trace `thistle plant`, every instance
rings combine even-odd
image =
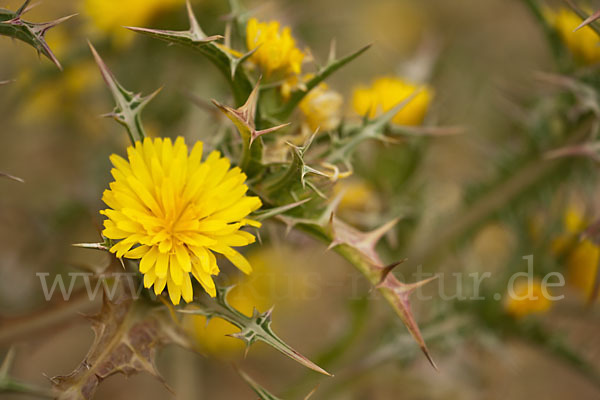
[[[427,361],[434,377],[439,359],[459,342],[471,340],[482,345],[510,336],[528,339],[600,386],[600,375],[593,363],[541,322],[555,307],[547,297],[543,275],[568,268],[568,283],[582,292],[588,304],[595,304],[600,290],[598,220],[558,200],[560,212],[538,205],[544,196],[560,197],[573,175],[585,183],[592,182],[598,162],[599,86],[592,63],[597,62],[598,17],[567,1],[571,7],[553,11],[536,0],[518,0],[538,23],[555,62],[552,71],[536,75],[553,90],[550,95],[536,94],[517,111],[523,117],[514,123],[523,140],[504,158],[490,162],[492,177],[469,186],[456,216],[437,225],[430,240],[419,241],[417,223],[423,223],[424,201],[417,175],[430,144],[465,131],[459,127],[435,125],[430,115],[439,92],[431,82],[388,74],[373,78],[369,85],[356,81],[349,100],[328,79],[356,59],[368,54],[369,44],[340,58],[333,45],[324,63],[297,39],[291,28],[278,22],[258,19],[238,1],[231,0],[222,31],[206,33],[189,0],[185,2],[188,30],[177,30],[140,26],[121,27],[138,35],[136,43],[165,42],[213,64],[214,70],[201,71],[204,77],[217,72],[228,91],[215,100],[195,93],[192,98],[218,120],[219,130],[202,141],[148,127],[142,114],[163,95],[160,88],[146,96],[121,83],[116,63],[103,56],[110,46],[90,39],[85,54],[96,63],[114,104],[112,111],[96,110],[117,122],[130,142],[105,160],[102,168],[113,176],[100,197],[104,204],[95,217],[102,223],[97,241],[82,240],[74,246],[104,253],[109,264],[93,268],[92,279],[102,287],[102,308],[88,318],[96,337],[83,361],[70,374],[53,376],[47,389],[11,377],[12,349],[0,369],[0,393],[24,393],[59,399],[92,399],[103,381],[113,375],[147,373],[175,392],[156,366],[156,354],[171,343],[194,352],[206,352],[217,329],[210,333],[211,319],[225,322],[235,331],[228,335],[244,344],[246,352],[259,341],[307,369],[279,398],[244,370],[233,367],[260,399],[307,397],[332,398],[355,378],[385,363]],[[267,283],[251,287],[260,295],[245,293],[244,284],[255,268],[252,254],[278,239],[300,248],[288,256],[297,256],[307,242],[338,255],[361,276],[365,296],[349,305],[349,322],[335,344],[323,343],[324,352],[304,355],[305,350],[278,332],[276,303],[265,306]],[[446,301],[435,297],[427,306],[410,296],[428,289],[452,262],[451,254],[463,257],[486,225],[507,226],[519,237],[496,281],[482,287],[483,301]],[[183,7],[183,0],[122,5],[86,0],[85,7],[99,28],[113,33],[120,18],[144,9],[131,21],[145,24],[165,8]],[[43,24],[29,23],[22,18],[30,7],[29,0],[15,12],[0,9],[0,34],[21,40],[61,67],[44,38],[47,30],[70,17]],[[531,248],[544,264],[533,279],[515,281],[512,294],[505,293],[507,284],[521,269],[516,260]],[[383,325],[371,324],[367,307],[370,295],[383,299],[388,317]],[[17,323],[0,336],[2,345],[39,325]],[[349,366],[341,364],[345,357],[358,357],[351,352],[368,332],[368,349]],[[377,169],[389,150],[393,174]],[[421,263],[431,274],[414,279],[402,277],[418,271]],[[365,167],[363,153],[377,153],[373,168]],[[322,382],[324,390],[304,391]],[[134,278],[132,282],[118,279],[121,273]],[[280,259],[269,264],[291,264],[290,260]],[[231,266],[235,267],[233,280],[227,273]],[[415,304],[426,313],[413,313]]]

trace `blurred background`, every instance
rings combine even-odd
[[[464,134],[431,140],[427,148],[373,144],[361,151],[358,172],[350,179],[352,190],[339,211],[358,228],[371,229],[395,215],[403,218],[385,245],[388,256],[410,257],[398,270],[408,282],[417,265],[429,272],[446,272],[445,294],[457,293],[453,272],[492,271],[491,289],[502,285],[501,270],[526,270],[525,255],[536,253],[536,269],[566,271],[568,260],[550,254],[551,243],[568,233],[569,212],[595,216],[597,190],[594,169],[584,165],[584,173],[570,175],[551,191],[533,197],[526,208],[510,209],[473,228],[467,239],[443,254],[423,254],[436,240],[439,227],[454,222],[479,182],[494,180],[502,161],[518,154],[524,141],[519,122],[526,117],[528,106],[551,92],[535,78],[537,72],[555,71],[544,34],[522,1],[360,0],[250,1],[243,2],[261,20],[278,20],[291,27],[300,48],[309,48],[315,63],[325,63],[333,39],[341,56],[371,42],[374,47],[327,81],[344,99],[344,120],[359,119],[351,107],[352,89],[385,74],[428,83],[436,93],[427,116],[427,124],[464,127]],[[274,328],[289,344],[337,375],[329,380],[315,376],[261,343],[252,347],[245,359],[242,345],[222,335],[236,330],[218,321],[187,320],[205,353],[205,357],[171,346],[158,353],[158,369],[177,393],[176,397],[150,376],[112,376],[98,390],[96,399],[241,399],[256,397],[231,367],[232,361],[281,398],[302,398],[318,385],[314,399],[459,399],[600,398],[600,379],[586,365],[600,367],[599,307],[586,307],[584,297],[576,287],[564,288],[565,300],[516,329],[507,320],[501,301],[485,301],[479,306],[466,305],[458,299],[414,300],[415,313],[440,370],[434,372],[385,303],[350,265],[323,245],[273,223],[261,230],[266,243],[252,245],[247,254],[257,273],[241,283],[235,302],[249,313],[252,303],[264,311],[274,304]],[[96,310],[100,303],[52,304],[57,313],[73,316],[51,329],[2,342],[2,333],[48,307],[36,272],[55,274],[103,265],[108,260],[104,253],[72,248],[71,243],[99,241],[101,194],[111,180],[108,155],[122,154],[129,142],[120,125],[99,115],[112,111],[113,104],[85,41],[91,40],[124,87],[146,94],[164,88],[143,114],[149,134],[213,142],[223,121],[197,99],[230,102],[228,86],[217,70],[198,54],[128,32],[122,25],[175,29],[188,28],[183,0],[156,1],[46,0],[27,13],[28,21],[45,21],[76,13],[80,14],[48,32],[47,40],[65,69],[61,71],[27,45],[0,37],[0,80],[15,80],[0,87],[0,170],[22,178],[25,184],[0,179],[0,343],[3,351],[14,343],[18,352],[12,375],[28,382],[46,386],[47,377],[71,372],[84,357],[94,337],[87,321],[76,313]],[[199,21],[208,35],[223,33],[227,1],[192,0]],[[421,159],[409,182],[402,173],[417,155]],[[578,263],[594,263],[598,256],[582,250]],[[13,10],[21,6],[19,1],[3,0],[0,6]],[[242,281],[232,270],[222,281]]]

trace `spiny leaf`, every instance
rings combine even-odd
[[[308,138],[302,146],[298,146],[289,142],[285,143],[292,149],[292,160],[285,172],[263,185],[267,197],[271,197],[284,190],[288,191],[300,184],[303,190],[307,185],[322,198],[326,197],[319,191],[317,187],[305,179],[308,174],[318,175],[323,177],[330,178],[330,175],[308,165],[305,160],[305,156],[311,145],[315,137],[317,132],[316,132]]]
[[[289,99],[281,109],[275,113],[276,118],[281,121],[286,120],[301,101],[312,89],[316,87],[327,78],[335,72],[362,54],[370,48],[372,44],[369,44],[358,50],[357,51],[337,60],[331,60],[315,74],[315,76],[307,82],[303,88],[296,90],[291,94]]]
[[[99,55],[91,43],[87,42],[90,48],[103,77],[116,103],[116,105],[112,113],[106,114],[105,116],[114,118],[119,123],[125,127],[133,145],[137,140],[141,141],[146,137],[141,118],[141,114],[145,106],[160,92],[160,88],[148,96],[142,97],[140,93],[136,94],[125,89],[116,79]]]
[[[433,367],[437,368],[427,348],[421,333],[412,313],[409,297],[416,289],[437,278],[437,276],[410,284],[406,284],[398,280],[391,270],[401,262],[386,266],[380,258],[375,249],[376,245],[383,235],[387,232],[396,224],[398,220],[392,220],[379,228],[367,233],[359,231],[343,222],[332,215],[330,225],[332,240],[329,248],[345,245],[354,252],[358,253],[361,265],[365,269],[364,273],[392,306]]]
[[[362,232],[354,228],[335,217],[335,211],[343,196],[343,192],[335,197],[321,215],[316,218],[300,218],[278,214],[277,218],[287,226],[288,231],[295,226],[310,233],[329,244],[329,249],[334,249],[349,261],[378,289],[400,318],[433,367],[437,368],[430,354],[417,324],[412,313],[409,298],[410,294],[423,285],[437,278],[437,276],[410,284],[402,283],[391,273],[392,269],[405,260],[385,266],[375,249],[378,242],[398,221],[395,219],[370,232]]]
[[[272,394],[259,384],[243,371],[236,367],[236,371],[240,376],[252,389],[259,397],[259,399],[264,400],[281,400],[281,399]]]
[[[240,312],[231,306],[227,300],[227,295],[233,287],[217,287],[216,297],[212,298],[205,296],[192,304],[198,308],[182,310],[180,312],[185,313],[202,315],[209,319],[215,317],[220,318],[232,324],[240,329],[240,331],[230,336],[240,339],[245,342],[248,348],[257,341],[261,341],[269,345],[299,363],[317,372],[331,376],[329,373],[299,353],[288,345],[275,334],[271,327],[271,317],[272,309],[266,312],[261,313],[254,309],[253,315],[249,317]]]
[[[217,45],[215,41],[222,38],[220,35],[208,36],[202,31],[196,17],[193,12],[190,2],[187,0],[186,4],[188,16],[190,23],[190,28],[185,31],[179,31],[163,30],[133,27],[126,27],[127,29],[165,41],[172,44],[176,44],[191,48],[198,51],[209,59],[223,74],[230,84],[236,101],[236,105],[242,105],[252,91],[252,86],[245,72],[239,66],[248,55],[237,58],[221,46]]]
[[[45,40],[45,36],[48,30],[76,15],[76,14],[60,18],[56,20],[44,23],[34,23],[23,20],[22,16],[33,7],[29,5],[31,0],[26,0],[16,13],[8,10],[0,8],[0,35],[12,37],[22,41],[30,45],[53,62],[58,68],[62,70],[62,66],[48,45]]]
[[[397,224],[398,220],[397,218],[368,233],[361,232],[340,220],[332,214],[331,221],[331,227],[333,239],[328,248],[330,249],[341,244],[347,244],[354,248],[363,254],[366,259],[374,265],[383,267],[383,264],[375,249],[376,245],[383,236]]]
[[[124,27],[135,32],[146,34],[177,44],[193,47],[199,47],[223,38],[221,35],[207,36],[201,28],[194,14],[189,1],[187,1],[186,4],[190,28],[185,31],[164,30],[135,27]]]
[[[100,383],[109,376],[119,373],[129,376],[141,372],[147,372],[162,382],[168,387],[156,369],[154,362],[155,353],[158,348],[170,343],[174,343],[187,347],[191,347],[184,336],[161,308],[152,307],[140,301],[135,301],[127,294],[115,301],[109,300],[105,291],[102,309],[99,314],[89,317],[96,337],[85,359],[78,368],[68,375],[51,378],[59,400],[91,399]]]
[[[291,231],[291,229],[299,225],[312,226],[310,227],[316,228],[316,233],[320,232],[323,239],[330,243],[330,237],[325,233],[332,215],[337,208],[343,197],[344,193],[342,191],[334,198],[320,214],[313,218],[306,218],[290,216],[281,214],[276,216],[276,218],[285,224],[287,232]]]
[[[235,125],[242,139],[243,145],[239,163],[240,168],[251,176],[259,166],[252,164],[259,164],[262,157],[262,143],[260,140],[253,146],[254,141],[263,135],[276,131],[290,124],[289,123],[261,130],[256,130],[255,122],[257,102],[258,102],[260,80],[254,88],[242,106],[238,108],[234,108],[224,105],[212,99],[212,101],[216,107],[224,113]]]
[[[393,108],[379,116],[371,120],[365,119],[363,125],[350,131],[347,136],[341,139],[334,140],[326,157],[326,162],[333,164],[340,163],[349,164],[352,156],[359,145],[365,141],[374,139],[383,141],[387,141],[385,134],[385,129],[397,113],[405,107],[419,94],[418,89],[409,96],[401,101]]]

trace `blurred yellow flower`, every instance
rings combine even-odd
[[[249,51],[257,49],[250,58],[252,62],[260,67],[268,77],[275,73],[283,77],[300,74],[302,64],[305,54],[296,47],[296,43],[292,35],[289,27],[284,27],[281,31],[279,22],[275,21],[266,22],[259,22],[256,18],[252,18],[247,22],[246,35],[247,48]]]
[[[600,247],[588,239],[580,240],[580,235],[584,231],[588,224],[584,215],[584,210],[582,206],[572,202],[567,208],[563,217],[563,222],[565,233],[552,241],[551,248],[553,253],[557,256],[565,256],[567,271],[567,283],[577,289],[587,297],[591,296],[594,289],[594,284],[598,270],[598,265],[600,254]]]
[[[598,269],[598,264],[600,253],[599,247],[591,241],[586,239],[577,244],[573,250],[569,254],[567,260],[567,270],[568,268],[567,282],[582,292],[588,299],[592,294]]]
[[[262,247],[249,253],[247,258],[253,267],[253,274],[249,276],[239,276],[229,283],[235,285],[228,295],[228,301],[232,306],[246,315],[251,316],[254,308],[263,312],[276,304],[278,310],[285,307],[294,299],[302,297],[307,287],[306,276],[301,275],[300,265],[291,265],[300,255],[287,248],[273,247]],[[202,350],[214,356],[227,358],[241,353],[245,346],[243,342],[238,339],[227,336],[240,330],[226,321],[214,317],[207,323],[205,316],[193,315],[186,315],[183,324]]]
[[[375,80],[370,87],[362,86],[355,88],[353,95],[353,107],[356,112],[362,116],[368,115],[371,119],[392,109],[400,103],[415,94],[413,99],[393,117],[392,122],[401,125],[417,125],[421,124],[426,114],[433,96],[433,90],[429,87],[425,85],[416,85],[398,78],[392,77],[382,77]]]
[[[526,279],[522,279],[515,282],[513,296],[508,292],[504,305],[506,312],[516,318],[520,318],[532,314],[539,314],[547,312],[552,305],[551,300],[544,296],[541,283],[537,278],[530,282]]]
[[[589,27],[584,27],[574,33],[574,30],[581,24],[582,19],[572,11],[566,8],[561,8],[558,10],[547,9],[546,14],[547,18],[557,31],[564,43],[577,58],[586,63],[594,63],[600,61],[600,37]]]
[[[341,213],[348,211],[366,211],[375,209],[378,207],[379,203],[375,189],[366,181],[361,179],[352,179],[340,180],[334,187],[334,195],[343,194],[337,210]]]
[[[313,132],[319,129],[322,131],[329,131],[337,128],[341,120],[341,109],[343,102],[342,96],[337,91],[330,89],[324,82],[310,91],[299,104],[300,110],[304,114],[305,120],[308,126]]]
[[[144,276],[144,286],[148,288],[154,285],[155,294],[160,294],[167,285],[171,301],[176,305],[182,296],[186,302],[190,302],[193,296],[190,272],[211,296],[215,296],[216,292],[212,276],[218,274],[219,270],[214,253],[222,254],[247,275],[252,270],[248,261],[232,247],[244,246],[254,242],[253,234],[240,230],[244,225],[261,226],[258,222],[246,219],[247,215],[261,207],[260,198],[245,196],[248,188],[244,183],[246,176],[238,167],[230,169],[230,162],[215,150],[202,162],[203,143],[197,141],[188,157],[188,148],[181,136],[173,144],[169,138],[139,141],[127,149],[128,161],[115,154],[110,157],[114,167],[111,172],[115,180],[104,193],[102,200],[111,208],[100,211],[105,216],[103,236],[119,241],[109,250],[119,257],[140,259],[139,270]]]
[[[124,1],[116,0],[83,0],[83,13],[89,17],[96,29],[107,35],[115,35],[117,39],[122,42],[127,40],[132,34],[122,26],[145,26],[154,18],[162,12],[171,9],[184,3],[184,0],[128,0]]]
[[[600,254],[600,247],[588,239],[580,240],[579,236],[588,225],[584,213],[583,208],[574,204],[570,204],[564,214],[564,225],[566,233],[555,239],[552,244],[552,250],[557,256],[566,255],[567,277],[567,283],[580,291],[587,299],[591,296],[594,289],[595,282],[598,271],[598,265]]]
[[[18,82],[27,87],[36,87],[29,94],[21,109],[20,114],[24,120],[39,119],[45,119],[67,113],[65,112],[75,110],[82,104],[82,100],[91,88],[101,83],[101,77],[98,72],[97,67],[93,62],[88,60],[67,65],[62,73],[48,77],[32,76],[30,71],[24,70],[19,77]],[[31,90],[27,88],[23,90]]]

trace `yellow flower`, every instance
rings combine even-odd
[[[292,75],[297,75],[301,73],[301,65],[305,55],[302,51],[297,48],[289,27],[284,27],[280,32],[280,24],[276,21],[272,21],[267,23],[259,22],[256,18],[252,18],[247,22],[246,35],[247,48],[249,51],[257,49],[249,59],[254,63],[263,69],[267,77],[275,73],[284,77]]]
[[[184,3],[184,0],[128,0],[124,1],[118,0],[83,0],[83,11],[91,20],[96,28],[103,33],[110,35],[116,34],[118,39],[123,41],[132,36],[123,26],[145,26],[155,17],[161,13]]]
[[[548,9],[546,12],[547,18],[557,31],[564,43],[577,58],[586,63],[594,63],[600,61],[600,38],[588,25],[575,32],[573,31],[581,24],[582,19],[569,9],[563,7],[557,11]]]
[[[353,107],[356,112],[362,116],[368,115],[371,119],[392,109],[400,103],[412,95],[417,92],[414,98],[402,109],[396,114],[392,120],[393,123],[401,125],[417,125],[421,124],[427,112],[428,108],[433,96],[433,92],[431,88],[425,85],[416,85],[395,77],[382,77],[375,80],[370,87],[361,86],[355,89],[353,95]]]
[[[574,249],[569,254],[567,260],[567,268],[568,272],[567,279],[568,283],[578,289],[588,298],[591,296],[594,288],[600,253],[599,247],[591,241],[586,239],[576,245]]]
[[[588,239],[580,240],[581,233],[586,229],[588,222],[585,217],[585,211],[583,205],[571,201],[566,210],[563,219],[565,233],[554,239],[551,245],[552,252],[557,256],[565,256],[567,271],[567,283],[577,289],[588,298],[592,295],[598,270],[598,266],[600,254],[600,247]]]
[[[86,60],[66,65],[64,71],[56,76],[52,75],[47,78],[38,76],[32,76],[31,71],[23,70],[19,78],[18,83],[24,85],[24,90],[30,90],[26,101],[19,111],[19,118],[26,122],[51,118],[56,119],[57,115],[65,116],[71,111],[75,117],[83,102],[82,101],[95,86],[102,82],[96,65],[92,61]]]
[[[531,282],[526,279],[522,279],[515,282],[514,289],[514,296],[508,295],[507,299],[504,305],[506,312],[514,317],[519,318],[532,314],[539,313],[544,313],[548,311],[552,305],[551,300],[546,297],[543,292],[541,283],[537,278]]]
[[[245,196],[248,188],[244,183],[246,177],[238,167],[230,169],[230,162],[215,150],[202,162],[203,143],[197,141],[188,157],[188,149],[182,137],[178,137],[174,144],[170,139],[147,139],[127,148],[128,160],[116,155],[110,157],[114,167],[111,172],[115,180],[104,193],[102,199],[110,208],[100,212],[105,216],[103,236],[120,241],[109,249],[119,257],[140,259],[139,270],[144,276],[144,286],[148,288],[154,285],[155,294],[160,294],[167,285],[172,304],[178,304],[182,295],[186,302],[190,302],[193,296],[190,272],[212,297],[216,293],[212,275],[217,275],[219,271],[214,253],[222,254],[247,275],[251,270],[250,263],[232,247],[246,246],[255,241],[254,235],[239,229],[246,225],[260,227],[259,223],[245,218],[252,212],[261,207],[260,198]]]
[[[341,120],[341,109],[343,102],[342,96],[337,92],[328,88],[326,84],[322,83],[310,91],[299,104],[300,109],[304,115],[307,124],[312,131],[319,129],[322,131],[329,131],[337,128]]]
[[[347,211],[367,211],[377,209],[379,204],[375,189],[367,181],[360,179],[351,179],[339,181],[334,187],[334,195],[338,195],[343,192],[343,196],[338,206],[339,213],[343,213]]]

